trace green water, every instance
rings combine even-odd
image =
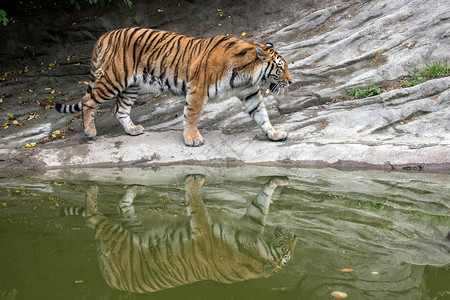
[[[348,299],[450,299],[450,241],[445,238],[450,229],[450,174],[384,172],[378,171],[342,171],[331,169],[290,169],[262,167],[220,168],[175,166],[162,168],[90,169],[56,170],[39,173],[27,173],[0,178],[0,299],[336,299],[331,294],[337,291],[345,293]],[[278,273],[266,278],[246,279],[250,277],[264,277],[256,268],[251,276],[245,272],[228,278],[241,278],[239,282],[225,283],[208,280],[175,284],[181,275],[173,271],[157,274],[144,280],[151,282],[160,277],[170,280],[175,287],[163,287],[158,291],[144,294],[118,290],[111,281],[129,280],[129,291],[143,285],[134,279],[147,264],[164,261],[167,270],[172,270],[183,262],[164,252],[142,260],[132,258],[121,245],[123,261],[131,261],[120,273],[100,267],[100,258],[108,261],[115,249],[105,249],[98,240],[105,236],[111,240],[121,239],[120,235],[109,235],[94,228],[83,215],[67,215],[67,208],[85,209],[88,188],[98,187],[97,205],[99,215],[112,224],[121,224],[122,228],[134,228],[136,236],[156,235],[164,239],[180,228],[190,228],[194,217],[187,194],[192,193],[192,187],[184,183],[190,174],[201,174],[204,181],[194,197],[204,208],[213,225],[219,223],[233,235],[236,230],[251,239],[256,236],[271,242],[277,227],[296,235],[298,239],[290,258]],[[241,218],[258,194],[267,197],[267,189],[274,180],[283,184],[270,186],[274,189],[264,227]],[[211,248],[196,247],[199,252],[185,251],[185,261],[192,263],[204,255],[216,261],[223,259],[220,246],[211,241]],[[127,192],[136,194],[132,204],[135,214],[119,214],[118,207]],[[241,261],[236,265],[238,252],[223,268],[235,269],[247,263]],[[239,251],[251,259],[250,250],[240,244]],[[214,273],[214,265],[207,270],[209,262],[201,265],[205,273]],[[146,238],[153,243],[148,248],[154,247],[159,240]],[[98,255],[99,247],[103,247],[102,257]],[[167,252],[176,252],[175,245]]]

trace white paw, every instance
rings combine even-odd
[[[268,138],[272,141],[283,141],[287,139],[288,135],[288,133],[284,131],[277,131],[273,132],[270,132],[267,134]]]
[[[135,125],[129,127],[131,128],[128,128],[127,133],[133,136],[143,134],[144,132],[144,127],[140,125],[134,126]]]

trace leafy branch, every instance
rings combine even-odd
[[[105,7],[105,2],[110,3],[113,1],[111,0],[86,0],[84,1],[90,4],[90,5],[94,5],[99,3],[102,7]],[[80,10],[81,8],[80,2],[77,0],[70,0],[70,4],[75,6],[77,10]],[[132,7],[132,1],[130,0],[123,0],[126,5],[131,9]]]
[[[3,26],[7,26],[7,25],[9,21],[8,17],[7,19],[7,14],[5,10],[0,9],[0,23],[4,24],[3,25]]]

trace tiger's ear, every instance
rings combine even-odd
[[[273,48],[273,44],[269,42],[264,45],[270,47],[268,48]]]
[[[268,56],[262,47],[258,45],[256,48],[256,53],[259,60],[264,61],[268,60]]]

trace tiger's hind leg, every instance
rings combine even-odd
[[[86,206],[85,214],[86,222],[87,226],[93,229],[96,229],[97,224],[99,224],[104,218],[104,216],[100,213],[99,212],[97,204],[98,187],[95,185],[90,187],[89,187],[86,193],[86,197],[85,208]]]
[[[97,133],[94,120],[95,118],[95,113],[98,107],[103,103],[115,97],[115,94],[108,93],[95,87],[92,89],[90,89],[83,99],[82,103],[83,107],[82,112],[83,110],[83,122],[85,134],[89,137],[95,137]]]
[[[137,98],[139,90],[139,86],[130,86],[123,91],[118,94],[115,109],[115,115],[118,120],[121,124],[126,132],[131,135],[138,135],[144,133],[144,127],[140,125],[135,126],[130,117],[130,111],[132,106]]]
[[[118,208],[123,226],[131,232],[136,233],[146,231],[142,223],[139,219],[135,212],[135,209],[133,203],[136,196],[140,187],[134,186],[127,189],[125,194],[118,204]]]

